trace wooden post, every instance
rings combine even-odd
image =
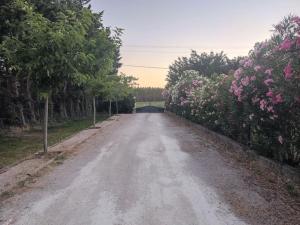
[[[48,149],[48,145],[47,141],[48,135],[48,100],[49,102],[48,98],[48,94],[45,98],[44,113],[44,153],[47,153]]]
[[[96,126],[96,103],[95,96],[93,96],[93,124],[95,128]]]

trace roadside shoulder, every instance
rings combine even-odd
[[[106,127],[111,125],[114,122],[118,120],[118,116],[113,116],[103,121],[96,124],[96,128],[91,127],[74,134],[60,142],[50,147],[48,152],[45,156],[39,152],[35,153],[31,158],[25,159],[19,163],[9,168],[5,171],[0,174],[0,198],[5,198],[10,196],[13,189],[25,183],[27,179],[30,179],[38,174],[38,172],[42,170],[48,166],[56,160],[63,158],[66,154],[70,153],[79,145],[87,141],[87,140],[95,135]]]

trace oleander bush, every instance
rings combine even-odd
[[[168,109],[180,115],[230,137],[254,149],[262,155],[293,165],[299,165],[300,161],[300,17],[294,16],[289,16],[274,27],[273,34],[270,39],[256,44],[247,57],[240,57],[232,61],[228,60],[216,65],[214,70],[207,74],[200,69],[188,70],[177,70],[177,82],[170,82],[170,77],[174,78],[174,70],[169,73],[169,80],[164,93]],[[218,73],[221,68],[228,68],[222,73]],[[198,60],[204,63],[200,56]]]

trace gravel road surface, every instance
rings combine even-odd
[[[240,203],[245,208],[258,204],[263,205],[267,203],[257,193],[247,190],[247,184],[243,183],[239,176],[240,171],[227,165],[220,154],[201,138],[198,134],[183,123],[166,114],[149,114],[144,114],[121,115],[119,119],[104,130],[100,130],[95,136],[79,146],[77,152],[33,183],[27,191],[12,198],[3,204],[0,212],[1,224],[32,225],[220,225],[238,225],[249,224],[249,220],[240,217],[230,206],[220,190],[225,188],[234,195],[242,195],[245,201]],[[260,224],[259,217],[255,223],[252,218],[252,224]]]

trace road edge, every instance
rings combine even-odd
[[[209,142],[214,145],[218,143],[223,147],[225,151],[230,152],[234,152],[238,154],[241,154],[252,160],[256,160],[260,168],[259,169],[263,170],[267,168],[271,168],[280,175],[283,175],[287,182],[291,181],[296,184],[300,185],[300,168],[294,168],[288,165],[284,165],[278,162],[260,155],[253,150],[248,147],[241,144],[228,137],[211,130],[205,127],[200,124],[198,124],[169,111],[164,112],[172,117],[175,117],[185,121],[188,124],[204,133],[207,133],[210,138]]]

